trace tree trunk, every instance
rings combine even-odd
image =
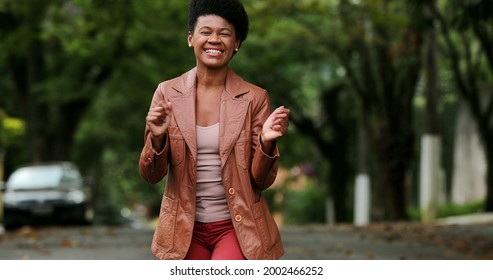
[[[383,207],[388,210],[384,212],[383,220],[404,220],[408,219],[407,209],[407,190],[406,177],[410,167],[414,152],[414,137],[412,131],[401,130],[401,133],[396,132],[392,133],[383,133],[383,138],[380,145],[381,159],[383,166],[383,173],[381,185],[382,191]],[[401,127],[409,127],[411,121],[408,124]]]
[[[324,112],[326,119],[322,119],[320,126],[315,125],[314,121],[307,116],[303,115],[303,110],[299,109],[293,110],[299,112],[292,115],[291,120],[300,132],[312,138],[314,143],[324,159],[329,162],[330,168],[328,173],[327,196],[327,212],[333,218],[331,222],[345,222],[350,220],[348,209],[348,204],[349,184],[353,171],[348,155],[350,147],[350,126],[351,118],[341,117],[343,113],[339,107],[341,103],[340,94],[344,88],[340,85],[337,85],[321,92],[322,111]],[[332,131],[331,136],[327,138],[326,131]]]
[[[487,162],[490,164],[487,164],[487,173],[486,177],[487,183],[487,194],[486,198],[485,211],[488,212],[493,212],[493,137],[489,136],[485,144]],[[493,136],[493,133],[489,134]]]
[[[348,214],[348,194],[349,182],[352,172],[351,164],[349,163],[350,133],[347,119],[340,117],[343,113],[339,106],[342,102],[340,97],[343,92],[343,87],[339,85],[326,90],[322,94],[323,109],[327,117],[327,124],[333,132],[328,146],[325,147],[329,152],[330,165],[331,169],[329,174],[330,186],[330,196],[333,202],[335,214],[335,222],[346,222],[351,220]],[[318,148],[324,149],[323,146]]]
[[[354,225],[361,226],[367,225],[370,221],[371,213],[370,214],[371,204],[371,179],[368,164],[368,139],[365,127],[360,119],[358,126],[358,135],[357,140],[358,144],[357,153],[358,162],[355,182],[354,199]]]
[[[439,97],[438,90],[438,77],[436,31],[433,23],[430,30],[427,35],[427,50],[425,56],[425,93],[426,99],[425,122],[424,121],[425,129],[424,134],[422,137],[420,169],[419,190],[421,216],[421,220],[426,223],[430,223],[434,222],[438,211],[438,202],[440,186],[440,179],[441,169],[440,165],[441,157],[441,139],[439,131],[439,119],[437,110]]]
[[[461,96],[467,102],[470,111],[477,125],[478,130],[486,150],[487,168],[487,184],[486,207],[486,211],[493,211],[493,181],[492,176],[493,158],[491,148],[493,137],[493,132],[490,126],[493,116],[493,99],[490,94],[490,100],[481,100],[482,94],[479,88],[481,73],[478,73],[477,69],[481,69],[480,60],[475,61],[471,58],[470,41],[459,48],[452,37],[452,21],[468,23],[472,22],[472,26],[468,25],[461,25],[460,29],[456,30],[460,36],[472,30],[482,46],[482,50],[485,55],[488,68],[491,74],[493,71],[493,57],[491,32],[489,31],[493,18],[491,14],[485,13],[476,14],[491,6],[491,1],[484,0],[473,4],[469,3],[463,3],[458,7],[464,11],[459,18],[447,19],[448,14],[442,14],[436,5],[429,3],[428,6],[433,15],[440,23],[440,28],[445,40],[445,44],[448,51],[452,72],[454,76],[454,81]],[[460,52],[463,46],[466,49],[465,54]],[[468,66],[469,67],[462,67],[462,63]],[[476,18],[482,14],[482,18]]]
[[[347,159],[349,146],[346,140],[347,138],[345,131],[336,130],[338,135],[337,139],[334,140],[334,147],[335,147],[333,156],[331,160],[330,181],[330,195],[334,202],[335,220],[337,222],[345,222],[349,221],[348,210],[348,190],[351,171],[351,167]]]

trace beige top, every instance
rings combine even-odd
[[[196,126],[197,144],[197,150],[198,154],[197,165],[196,204],[196,221],[207,223],[231,219],[225,192],[221,177],[221,162],[219,152],[219,123],[215,124],[207,127]]]

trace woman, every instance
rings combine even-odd
[[[139,166],[141,176],[153,185],[168,176],[159,218],[151,248],[158,259],[279,259],[283,253],[283,247],[278,228],[261,193],[273,183],[277,173],[279,153],[275,141],[287,131],[290,111],[282,106],[271,112],[269,97],[266,91],[243,80],[229,68],[228,63],[246,38],[248,31],[248,18],[243,6],[238,0],[191,0],[189,7],[189,25],[188,44],[194,51],[197,66],[179,77],[160,83],[154,94],[146,120],[145,143],[140,157]]]

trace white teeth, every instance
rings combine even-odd
[[[206,50],[206,53],[210,53],[217,54],[223,53],[219,50],[215,50],[210,49]]]

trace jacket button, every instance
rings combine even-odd
[[[242,220],[242,216],[240,215],[236,215],[234,219],[235,219],[236,222],[240,222]]]
[[[230,195],[234,195],[235,193],[235,192],[234,188],[229,188],[228,192]]]

